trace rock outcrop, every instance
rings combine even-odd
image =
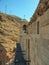
[[[2,63],[2,65],[3,65],[9,61],[13,60],[15,51],[16,44],[19,40],[20,34],[20,24],[22,23],[21,19],[22,20],[21,18],[14,16],[8,15],[1,13],[0,14],[0,63]],[[6,57],[5,58],[5,56],[6,56]],[[3,58],[4,58],[4,59],[3,60]],[[3,62],[4,62],[4,63],[3,64]]]

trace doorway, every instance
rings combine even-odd
[[[2,65],[2,62],[0,60],[0,65]]]

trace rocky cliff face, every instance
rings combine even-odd
[[[40,0],[40,1],[36,10],[34,14],[31,18],[29,25],[33,22],[37,20],[36,19],[40,16],[42,16],[47,10],[48,8],[49,10],[49,0]]]
[[[17,17],[8,15],[1,13],[0,14],[0,63],[2,63],[2,65],[3,65],[8,62],[8,61],[13,59],[14,58],[14,54],[16,45],[16,41],[17,43],[19,41],[20,29],[20,23],[23,23],[21,21],[22,19]],[[3,60],[3,58],[4,58],[4,59]],[[3,64],[3,62],[4,62],[4,63]]]

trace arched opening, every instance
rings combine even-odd
[[[27,26],[25,25],[23,25],[23,30],[26,30]]]
[[[25,33],[27,33],[27,25],[23,25],[24,34]]]

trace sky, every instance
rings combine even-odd
[[[29,21],[30,21],[30,19],[34,13],[38,5],[39,1],[40,0],[0,0],[0,12],[3,12],[7,14],[15,15],[23,19],[25,18],[26,19]]]

